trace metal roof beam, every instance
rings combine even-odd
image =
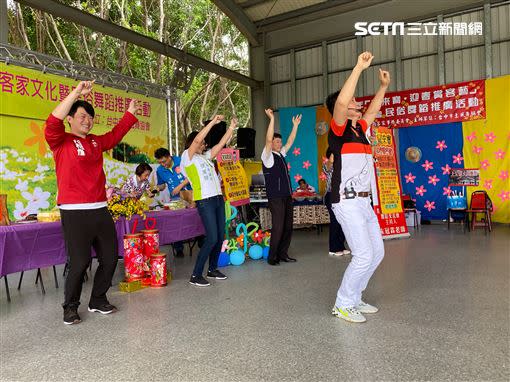
[[[247,76],[219,65],[156,40],[110,22],[73,7],[62,4],[55,0],[15,0],[18,2],[36,9],[38,9],[58,17],[68,20],[96,31],[133,44],[149,50],[177,60],[182,63],[191,65],[216,74],[220,76],[240,83],[255,88],[261,87],[261,83]]]
[[[257,30],[255,25],[248,17],[241,7],[232,0],[213,0],[213,3],[224,13],[229,17],[239,30],[249,41],[254,47],[260,45],[257,36]]]

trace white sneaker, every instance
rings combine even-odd
[[[361,301],[355,308],[360,312],[366,314],[370,314],[377,313],[379,309],[376,307]]]
[[[351,251],[347,249],[346,249],[342,251],[343,253],[343,255],[347,255],[351,254]]]
[[[338,251],[340,252],[329,252],[329,255],[332,256],[341,256],[345,253],[342,251]]]
[[[332,314],[339,318],[341,318],[347,321],[355,323],[361,323],[366,322],[366,318],[362,315],[360,311],[353,307],[345,308],[339,308],[335,306],[332,310]]]

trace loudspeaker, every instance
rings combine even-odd
[[[210,148],[218,144],[221,139],[226,132],[227,126],[226,122],[224,121],[223,121],[213,126],[207,135],[205,139],[208,148]],[[205,127],[210,121],[210,120],[209,120],[209,121],[204,121],[203,123]]]
[[[249,128],[241,128],[237,130],[237,146],[240,151],[240,158],[255,158],[255,140],[256,130]]]

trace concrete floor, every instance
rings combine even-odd
[[[448,232],[443,224],[423,227],[409,239],[386,241],[386,258],[368,286],[364,299],[380,308],[379,314],[369,315],[365,324],[351,324],[333,317],[330,313],[341,277],[351,257],[333,258],[327,256],[327,231],[319,236],[313,231],[296,231],[290,253],[299,259],[297,263],[271,267],[261,261],[250,261],[239,267],[224,268],[230,280],[213,282],[212,287],[201,289],[187,284],[192,265],[190,257],[176,260],[175,279],[168,288],[145,290],[129,294],[118,292],[116,285],[110,294],[110,301],[121,309],[117,314],[105,316],[85,311],[92,282],[86,282],[80,312],[83,323],[66,327],[62,322],[62,288],[55,289],[51,269],[43,271],[46,289],[44,297],[34,284],[35,272],[26,272],[21,292],[16,290],[18,275],[9,276],[13,302],[7,303],[2,279],[0,291],[1,345],[1,380],[60,381],[200,381],[223,381],[410,380],[478,380],[509,381],[510,301],[509,275],[510,226],[498,226],[486,237],[481,230],[464,234],[458,225]],[[114,282],[122,278],[121,263]]]

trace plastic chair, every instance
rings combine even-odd
[[[407,207],[406,209],[406,204],[410,205],[415,203],[414,202],[409,194],[404,194],[402,195],[402,199],[404,206],[404,212],[407,213],[405,212],[413,213],[413,227],[415,228],[419,228],[419,225],[417,211],[416,207]]]
[[[492,230],[491,213],[493,208],[492,206],[492,202],[486,191],[474,191],[471,196],[470,206],[467,212],[471,214],[471,231],[477,226],[483,226],[486,234],[488,228],[489,232],[493,231]],[[481,221],[477,221],[478,214],[485,214]]]

